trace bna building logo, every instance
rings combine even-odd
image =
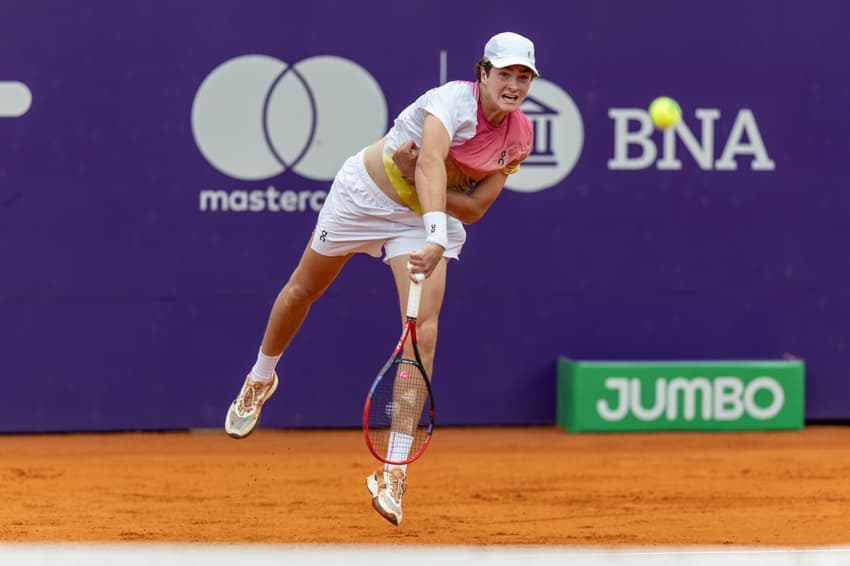
[[[531,122],[534,133],[534,144],[530,155],[522,164],[519,172],[509,177],[506,183],[506,188],[520,192],[536,192],[552,188],[562,181],[572,170],[580,157],[584,140],[584,130],[582,118],[577,106],[570,96],[557,85],[544,79],[537,78],[533,82],[528,96],[521,107]]]

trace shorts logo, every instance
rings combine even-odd
[[[532,123],[534,134],[534,145],[528,158],[522,162],[520,171],[508,177],[505,187],[518,192],[536,192],[555,187],[571,172],[578,160],[583,147],[584,132],[583,121],[577,106],[568,94],[554,83],[538,78],[533,81],[529,95],[520,107]]]
[[[292,66],[273,57],[262,55],[244,55],[229,60],[216,67],[201,84],[194,98],[191,123],[196,144],[208,162],[220,172],[233,178],[248,181],[265,180],[291,169],[303,178],[325,181],[332,179],[343,161],[360,148],[380,138],[386,131],[388,114],[386,101],[380,86],[366,70],[350,60],[334,56],[309,57]]]

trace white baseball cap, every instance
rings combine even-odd
[[[495,68],[501,68],[513,65],[522,65],[531,69],[536,77],[540,75],[535,66],[534,45],[532,41],[521,35],[511,32],[503,32],[492,37],[485,45],[484,56]]]

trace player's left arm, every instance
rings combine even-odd
[[[477,183],[473,188],[466,192],[448,191],[446,197],[446,212],[466,224],[472,224],[480,220],[502,191],[508,176],[504,171],[498,171],[486,177]]]
[[[509,174],[519,169],[518,163],[490,175],[476,183],[474,188],[464,192],[462,191],[448,190],[446,197],[446,213],[466,224],[477,223],[500,194]],[[397,148],[392,157],[403,177],[411,184],[415,183],[414,174],[419,154],[419,149],[413,142],[409,141]]]

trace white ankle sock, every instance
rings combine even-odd
[[[391,432],[389,438],[387,459],[394,461],[402,461],[407,459],[414,439],[412,436],[403,433]],[[406,472],[407,465],[394,465],[386,464],[384,467],[385,471],[394,468],[399,468]]]
[[[260,350],[258,354],[257,360],[250,372],[252,380],[265,383],[271,381],[275,367],[281,356],[281,354],[274,356],[267,356]]]

